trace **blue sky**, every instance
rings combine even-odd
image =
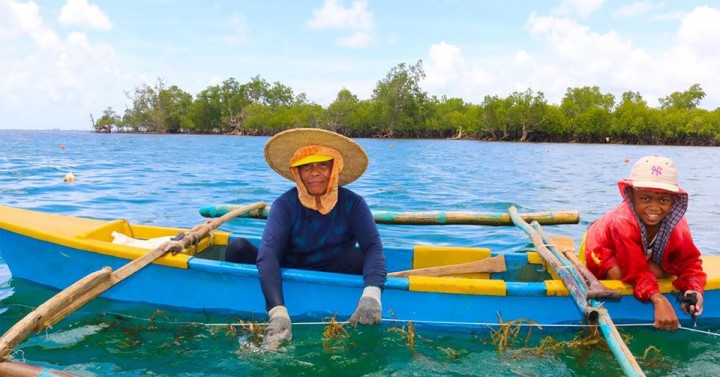
[[[255,76],[291,87],[295,94],[305,93],[310,101],[327,106],[344,87],[362,99],[369,99],[375,86],[396,64],[422,62],[427,76],[420,86],[431,95],[455,97],[479,104],[487,94],[503,96],[530,88],[544,93],[549,103],[559,103],[568,87],[595,86],[619,99],[623,91],[638,91],[652,108],[658,106],[657,99],[699,83],[707,94],[700,107],[711,109],[720,108],[720,47],[720,1],[649,1],[562,0],[558,1],[360,0],[252,1],[94,0],[38,1],[0,0],[0,129],[90,129],[90,113],[97,118],[108,105],[121,113],[128,102],[124,93],[159,79],[193,94],[232,77],[244,84]]]

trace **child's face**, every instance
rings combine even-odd
[[[637,189],[633,190],[632,198],[635,210],[643,223],[647,226],[653,226],[660,223],[668,213],[673,203],[674,203],[675,195],[670,193]]]

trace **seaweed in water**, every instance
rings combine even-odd
[[[407,321],[407,330],[403,327],[398,327],[396,320],[395,326],[388,329],[388,331],[392,331],[397,332],[407,338],[408,347],[412,352],[414,356],[415,353],[415,342],[416,334],[415,327],[412,321]],[[396,318],[395,314],[390,310],[391,315]]]
[[[527,345],[530,339],[532,332],[532,328],[536,327],[541,330],[542,326],[536,322],[528,319],[518,319],[507,322],[504,322],[499,312],[496,315],[498,315],[499,328],[496,330],[488,326],[491,332],[491,341],[496,347],[499,353],[502,354],[511,349],[515,345],[517,344],[521,330],[524,326],[529,324],[527,333],[525,337],[524,344]]]
[[[342,323],[338,323],[334,315],[328,321],[323,331],[323,349],[327,352],[333,352],[345,350],[349,346],[355,347],[355,343],[351,336]]]

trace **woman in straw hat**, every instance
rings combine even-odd
[[[678,186],[677,169],[672,160],[659,156],[644,156],[635,163],[628,178],[617,182],[623,202],[589,226],[583,246],[587,266],[598,279],[620,279],[632,285],[635,297],[644,302],[652,302],[654,309],[654,326],[659,329],[676,330],[679,326],[678,318],[668,299],[660,293],[657,279],[676,276],[672,285],[682,293],[682,297],[695,297],[697,301],[681,305],[682,309],[693,317],[701,315],[703,310],[703,294],[707,275],[703,272],[700,252],[694,244],[685,215],[688,205],[688,193]]]
[[[270,319],[263,340],[263,347],[276,350],[284,340],[291,340],[291,323],[284,301],[280,269],[284,267],[363,275],[364,288],[356,310],[349,320],[350,324],[378,324],[381,319],[381,292],[386,280],[386,265],[381,240],[372,214],[363,198],[343,186],[356,180],[362,175],[368,164],[367,155],[360,145],[348,138],[330,131],[319,129],[292,129],[277,134],[267,142],[264,152],[267,163],[276,172],[295,183],[296,187],[289,190],[274,201],[270,210],[259,249],[244,239],[236,239],[227,246],[225,258],[228,262],[257,263],[261,285]]]

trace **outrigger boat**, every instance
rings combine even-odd
[[[105,298],[192,310],[232,314],[255,319],[265,318],[265,305],[255,266],[222,261],[224,246],[237,235],[214,229],[237,216],[263,218],[268,214],[263,202],[247,206],[216,206],[200,209],[205,217],[220,217],[189,229],[134,224],[122,219],[111,221],[67,216],[0,206],[0,251],[13,276],[61,290],[72,290],[59,298],[61,309],[47,309],[40,322],[49,326],[59,321],[76,308],[100,294]],[[529,319],[542,324],[576,324],[587,320],[598,321],[608,314],[615,323],[647,323],[653,321],[653,306],[634,299],[631,287],[618,281],[603,281],[604,288],[584,274],[571,238],[547,236],[540,225],[577,223],[580,217],[576,211],[544,212],[520,214],[512,206],[507,213],[449,212],[373,212],[378,223],[411,224],[460,224],[517,225],[531,237],[537,251],[511,254],[485,248],[418,245],[385,250],[389,275],[382,297],[384,320],[413,321],[416,326],[476,327],[502,320]],[[353,313],[363,286],[362,276],[292,269],[284,269],[282,273],[287,308],[293,320],[320,320],[335,316],[341,322]],[[720,256],[704,255],[703,266],[708,275],[702,323],[720,322]],[[131,240],[170,239],[155,247],[114,243],[118,236]],[[0,350],[15,347],[30,330],[26,329],[0,342]],[[669,278],[660,282],[661,290],[680,313],[671,282]],[[681,323],[688,324],[690,317],[681,313]]]

